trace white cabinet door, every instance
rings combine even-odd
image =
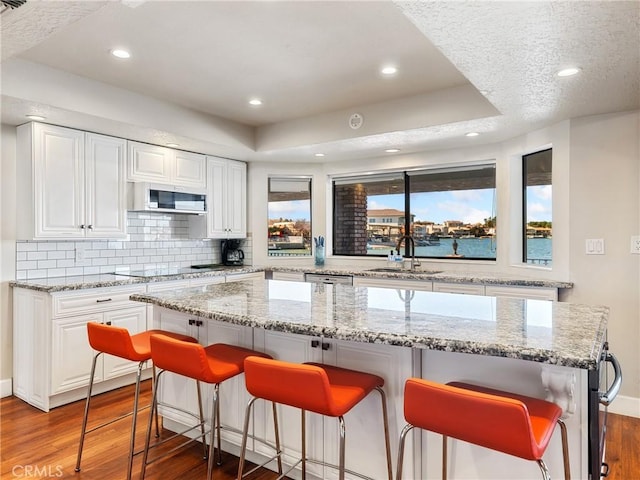
[[[193,187],[201,189],[205,188],[207,180],[206,173],[206,155],[180,151],[165,147],[129,141],[128,146],[128,154],[127,181],[138,182],[149,182],[176,186]]]
[[[181,151],[175,151],[173,185],[195,187],[203,189],[206,188],[206,156],[199,154]]]
[[[85,173],[86,219],[86,238],[122,238],[126,236],[126,206],[125,183],[125,140],[113,137],[87,133],[86,138]]]
[[[169,184],[171,183],[173,161],[173,151],[169,148],[130,141],[128,141],[128,156],[127,181],[142,182],[142,181]]]
[[[322,358],[321,341],[317,338],[259,329],[254,329],[254,336],[255,348],[268,354],[279,360],[298,363],[302,363],[310,361],[321,362]],[[301,457],[301,414],[299,409],[279,404],[277,408],[280,428],[281,447],[284,453],[283,463],[289,467]],[[317,414],[306,412],[307,454],[309,458],[323,460],[324,456],[323,429],[323,417]],[[254,425],[255,435],[259,438],[266,439],[269,443],[274,444],[272,408],[270,403],[265,401],[257,401],[254,411]],[[320,465],[308,463],[307,467],[308,473],[319,478],[324,478],[324,468]],[[260,442],[255,442],[253,448],[257,452],[269,458],[274,452]],[[314,341],[318,342],[317,346],[312,346]]]
[[[35,229],[34,238],[84,238],[84,230],[80,227],[85,224],[84,199],[84,132],[71,129],[41,124],[25,125],[25,129],[31,127],[33,147],[33,176]],[[19,161],[31,161],[27,157]]]
[[[246,238],[246,164],[242,162],[232,161],[227,161],[227,184],[226,200],[227,204],[226,223],[228,238]]]
[[[222,425],[233,428],[241,432],[244,426],[245,408],[250,397],[245,388],[244,375],[239,375],[222,383],[219,390],[219,399]],[[253,329],[249,327],[234,325],[230,323],[206,320],[208,327],[207,335],[209,344],[222,343],[247,348],[253,348]],[[242,434],[228,430],[222,430],[222,440],[240,447],[242,442]],[[210,416],[213,388],[209,385],[203,401],[205,404],[205,416],[211,421]]]
[[[246,238],[246,164],[242,162],[232,161],[208,156],[207,171],[208,198],[207,235],[211,238]]]
[[[387,400],[392,463],[396,460],[399,436],[404,424],[402,395],[404,391],[404,381],[413,375],[412,366],[413,351],[409,348],[377,344],[373,345],[357,342],[324,339],[324,343],[329,343],[329,349],[324,350],[324,362],[346,368],[378,375],[385,380],[384,389]],[[345,415],[347,468],[375,479],[387,479],[386,459],[381,399],[379,392],[372,392],[349,412]],[[337,466],[339,459],[339,434],[337,418],[324,418],[324,441],[325,461]],[[405,449],[405,459],[404,478],[420,478],[413,473],[413,442],[410,434]],[[326,469],[324,479],[338,478],[334,469]]]
[[[86,323],[91,322],[102,322],[102,314],[85,315],[61,319],[54,319],[52,323],[52,348],[51,385],[50,394],[54,395],[88,385],[92,361],[95,354],[88,341]],[[103,359],[100,358],[96,367],[95,382],[103,381]]]
[[[107,324],[127,329],[131,335],[142,332],[146,330],[146,306],[142,305],[135,307],[103,313],[103,322]],[[130,373],[134,373],[137,371],[138,363],[134,362],[110,355],[103,355],[103,377],[105,380],[121,376]]]
[[[226,188],[227,184],[226,175],[226,160],[216,158],[212,157],[208,157],[207,167],[208,185],[208,202],[207,225],[207,236],[213,238],[226,238],[227,234],[226,227]]]
[[[170,372],[166,372],[161,375],[160,384],[160,399],[163,404],[176,406],[194,415],[198,415],[198,408],[196,384],[194,380]],[[197,317],[160,308],[154,306],[154,324],[153,328],[157,328],[180,334],[193,336],[203,345],[207,345],[207,324]],[[195,424],[191,415],[174,409],[161,407],[159,410],[161,415],[168,419],[187,426]],[[206,399],[207,386],[202,384],[202,397]],[[202,325],[197,324],[202,321]]]

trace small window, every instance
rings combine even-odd
[[[268,180],[269,184],[268,197],[268,256],[311,256],[311,179],[307,177],[273,177]]]
[[[524,235],[523,248],[523,263],[552,266],[552,239],[553,235],[552,224],[552,150],[550,149],[523,156],[523,231]]]

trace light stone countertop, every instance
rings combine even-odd
[[[605,338],[609,311],[607,307],[514,298],[466,295],[432,292],[271,280],[248,280],[160,293],[131,295],[132,300],[144,302],[199,317],[257,328],[336,339],[512,358],[584,369],[594,369],[600,357]]]
[[[147,277],[130,277],[122,275],[108,274],[62,277],[43,278],[11,281],[10,285],[14,287],[31,289],[46,292],[53,292],[117,286],[132,284],[158,282],[194,278],[213,277],[234,274],[268,271],[303,273],[316,273],[330,275],[349,275],[367,278],[387,278],[399,280],[418,280],[455,283],[469,283],[491,285],[561,288],[572,288],[574,283],[558,281],[491,273],[447,273],[443,272],[398,270],[397,272],[385,272],[373,271],[369,268],[345,267],[328,268],[271,266],[267,267],[253,266],[239,266],[237,267],[227,267],[213,271],[193,271],[189,273],[185,273]]]

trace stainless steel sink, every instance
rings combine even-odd
[[[416,274],[421,274],[428,275],[440,273],[443,271],[431,270],[418,270],[402,269],[391,267],[380,267],[378,268],[367,269],[366,271],[373,272],[384,272],[393,273]]]

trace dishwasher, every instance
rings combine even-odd
[[[311,282],[329,284],[334,284],[353,285],[353,275],[343,275],[325,274],[309,273],[305,273],[304,280],[305,278],[305,282]]]

